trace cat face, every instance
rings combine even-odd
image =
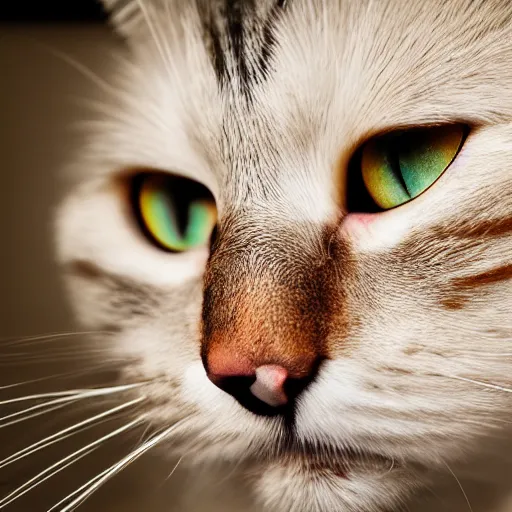
[[[481,468],[471,462],[486,453],[489,459],[511,456],[507,428],[512,409],[512,283],[512,5],[507,1],[381,2],[296,0],[273,2],[170,1],[163,2],[108,2],[118,29],[127,39],[130,57],[120,65],[109,103],[77,164],[80,181],[63,204],[58,217],[58,252],[80,321],[89,328],[112,332],[105,340],[115,357],[126,362],[122,381],[145,382],[136,392],[146,397],[145,419],[161,428],[176,424],[175,435],[161,445],[162,453],[186,453],[188,461],[226,459],[250,471],[257,497],[273,511],[393,510],[412,492],[456,464],[465,475],[477,476]],[[387,148],[383,134],[418,128],[455,130],[461,137],[435,184],[394,208],[369,208],[364,196],[373,181],[361,178],[365,162],[387,163],[386,155],[364,144]],[[174,252],[166,251],[145,214],[135,183],[156,172],[200,183],[215,202],[216,228],[210,240]],[[439,146],[428,142],[427,160]],[[153,206],[150,185],[148,199],[149,219]]]

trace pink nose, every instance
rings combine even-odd
[[[264,365],[259,367],[255,370],[256,380],[249,389],[255,397],[273,407],[277,407],[285,405],[288,401],[284,388],[284,385],[288,377],[288,372],[284,367],[277,365]]]
[[[265,415],[274,415],[281,411],[283,407],[291,403],[310,381],[313,375],[314,369],[304,377],[296,377],[281,364],[264,364],[257,366],[252,364],[251,361],[220,349],[211,353],[206,365],[209,379],[222,390],[230,394],[245,407],[255,413]]]

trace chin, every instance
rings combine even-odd
[[[279,414],[257,414],[242,407],[240,403],[211,383],[201,363],[196,361],[185,371],[173,407],[166,401],[162,404],[158,397],[169,396],[163,385],[154,381],[146,391],[147,396],[155,396],[152,420],[155,424],[178,424],[178,435],[170,436],[170,441],[161,447],[161,454],[181,458],[193,468],[210,468],[214,474],[225,463],[228,474],[238,473],[248,483],[252,493],[252,500],[258,504],[258,510],[286,512],[365,512],[398,510],[417,489],[427,482],[427,474],[421,464],[406,462],[390,449],[379,451],[377,442],[365,448],[360,440],[346,433],[342,438],[328,432],[335,428],[330,422],[326,424],[316,423],[312,418],[324,415],[318,393],[322,393],[322,383],[317,383],[293,409],[279,409]],[[343,431],[343,420],[339,420],[339,433]]]
[[[319,512],[334,511],[345,512],[396,511],[403,505],[416,486],[411,475],[398,468],[389,467],[387,471],[376,470],[370,467],[362,468],[340,475],[336,469],[337,464],[333,463],[332,467],[324,466],[316,466],[313,458],[294,458],[269,465],[262,470],[256,481],[256,497],[264,506],[266,510],[289,512]]]

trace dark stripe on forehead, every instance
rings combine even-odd
[[[271,56],[272,50],[276,42],[274,32],[273,30],[275,22],[278,18],[281,11],[287,5],[287,0],[278,0],[271,10],[263,28],[263,39],[260,56],[259,57],[258,67],[263,77],[266,75],[268,68],[268,64]]]
[[[245,35],[244,19],[254,16],[254,0],[226,0],[226,19],[228,36],[235,61],[242,84],[248,84],[249,80],[249,72],[246,60]]]
[[[219,82],[222,83],[227,73],[225,55],[222,45],[220,33],[214,18],[210,12],[207,16],[202,18],[203,22],[203,27],[207,46],[215,73]]]
[[[242,91],[249,97],[252,83],[264,80],[268,71],[268,66],[275,40],[273,29],[278,17],[287,4],[287,0],[198,0],[199,12],[202,22],[206,44],[209,51],[213,67],[219,82],[224,86],[228,84],[236,72]]]

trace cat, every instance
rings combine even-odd
[[[57,253],[78,319],[86,329],[103,331],[113,358],[124,361],[121,384],[134,384],[129,393],[144,400],[142,424],[156,427],[159,434],[147,445],[162,457],[183,457],[182,466],[226,461],[249,481],[258,508],[282,512],[362,512],[398,510],[457,510],[448,496],[455,493],[461,510],[498,510],[511,490],[512,347],[512,2],[503,0],[103,0],[116,30],[126,41],[130,56],[119,63],[108,106],[72,166],[78,179],[57,214]],[[427,501],[431,491],[448,501]]]

